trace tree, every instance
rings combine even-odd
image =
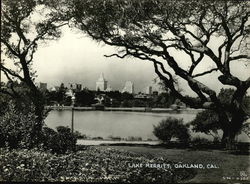
[[[18,93],[13,85],[16,80],[24,84],[29,89],[26,94],[34,105],[35,107],[35,115],[38,117],[34,134],[41,132],[44,116],[44,105],[45,101],[43,95],[38,89],[34,82],[36,75],[32,68],[33,57],[38,47],[39,41],[51,40],[60,37],[60,32],[59,27],[65,25],[66,23],[60,19],[60,18],[53,7],[48,8],[50,4],[50,1],[42,0],[3,0],[1,10],[1,53],[4,52],[4,57],[1,57],[1,69],[7,78],[10,85],[9,89],[3,88],[0,89],[0,93],[7,94],[14,98],[21,98],[22,94]]]
[[[57,96],[57,101],[61,106],[63,104],[66,98],[66,88],[65,88],[63,83],[61,83],[61,84],[58,91]]]
[[[75,97],[76,95],[76,104],[80,106],[92,106],[90,105],[95,103],[94,102],[95,95],[92,91],[85,89],[79,92],[76,92]]]
[[[178,138],[180,141],[185,142],[186,142],[190,139],[190,135],[188,131],[188,128],[183,124],[183,120],[181,119],[177,119],[170,117],[165,120],[163,120],[156,126],[154,126],[154,128],[153,132],[155,136],[164,142],[167,143],[173,138]]]
[[[86,1],[75,0],[69,4],[75,26],[82,30],[95,40],[113,46],[120,48],[119,52],[106,57],[116,56],[120,58],[133,57],[153,63],[155,71],[173,95],[191,107],[209,109],[218,113],[219,121],[224,134],[223,141],[228,143],[232,142],[247,116],[247,114],[242,105],[243,99],[250,85],[250,76],[247,80],[243,80],[233,74],[231,66],[232,62],[238,62],[239,65],[245,62],[249,62],[248,42],[250,29],[249,24],[249,1],[231,1],[227,0],[221,1],[209,0],[211,1],[195,0],[184,1],[172,0],[144,0],[140,1],[134,0],[121,1],[117,0],[90,0]],[[223,85],[233,86],[236,89],[229,104],[224,104],[218,97],[215,90],[200,81],[200,77],[214,74],[218,74],[218,81]],[[190,88],[197,96],[197,98],[189,98],[178,90],[176,77],[186,81]],[[209,65],[212,62],[212,68],[206,68],[202,71],[198,69],[201,64]],[[229,111],[232,116],[231,119],[227,114]]]

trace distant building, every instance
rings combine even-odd
[[[146,90],[146,94],[151,95],[153,91],[153,90],[152,86],[147,86]]]
[[[105,91],[109,92],[112,91],[112,88],[109,84],[107,88]]]
[[[40,82],[39,85],[40,90],[45,91],[47,90],[47,83],[44,83]]]
[[[107,88],[108,81],[105,80],[103,73],[102,72],[99,78],[96,82],[96,91],[99,91],[97,90],[101,91],[105,91]]]
[[[51,87],[49,91],[59,91],[60,87],[58,86],[53,86],[55,87]]]
[[[146,94],[140,92],[133,97],[136,99],[143,99],[141,100],[145,99],[149,99],[150,97]]]
[[[146,87],[146,90],[144,87],[145,92],[147,95],[151,95],[155,92],[158,92],[159,94],[167,91],[167,89],[165,89],[163,83],[159,78],[154,78],[156,79],[153,79],[151,83]]]
[[[69,89],[70,89],[74,91],[81,91],[82,89],[82,84],[72,83],[69,84]]]
[[[158,96],[159,94],[159,92],[157,91],[153,91],[152,94],[154,96]]]
[[[122,91],[122,93],[126,92],[132,94],[134,93],[134,84],[130,81],[126,81],[125,85]]]
[[[65,95],[67,96],[71,96],[71,98],[74,94],[73,90],[71,89],[67,89]]]

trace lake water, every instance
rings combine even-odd
[[[125,138],[128,138],[129,136],[140,137],[144,140],[151,139],[156,140],[156,137],[152,134],[153,129],[153,125],[157,125],[160,121],[169,117],[182,118],[185,124],[193,119],[194,119],[197,111],[183,111],[180,113],[162,113],[140,112],[134,112],[112,111],[74,111],[74,130],[86,135],[90,137],[99,137],[108,138],[109,136]],[[61,110],[63,111],[52,110],[49,114],[45,121],[46,125],[51,128],[55,128],[58,126],[66,126],[71,127],[71,120],[72,114],[71,110]],[[212,140],[212,137],[201,133],[197,133],[191,132],[192,137],[199,136],[208,138]],[[243,134],[238,137],[238,140],[249,141],[249,138]]]
[[[139,137],[145,140],[148,139],[156,139],[152,132],[153,130],[153,125],[157,125],[160,121],[169,117],[183,118],[185,123],[191,121],[195,116],[197,112],[183,113],[161,113],[139,112],[132,112],[110,111],[74,111],[74,129],[86,135],[91,137],[95,137],[100,136],[104,138],[108,138],[110,136],[118,136],[122,138],[126,138],[130,136]],[[61,111],[53,110],[49,114],[45,121],[47,125],[52,128],[59,126],[67,126],[71,127],[71,110],[65,110]]]

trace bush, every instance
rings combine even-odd
[[[35,131],[36,117],[34,112],[34,108],[32,106],[28,111],[27,109],[18,107],[14,102],[11,101],[7,104],[5,112],[0,116],[0,146],[3,147],[8,147],[12,149],[15,148],[29,148],[33,146],[34,144],[35,146],[34,141],[37,141],[38,138],[33,134],[36,130]]]
[[[183,120],[170,117],[165,120],[163,120],[156,126],[154,126],[154,128],[153,132],[155,136],[164,142],[167,143],[173,138],[178,138],[178,140],[182,142],[186,142],[189,141],[190,137],[190,135],[187,127],[183,124]]]
[[[99,136],[97,137],[93,137],[92,140],[103,140],[103,137]]]
[[[59,126],[55,129],[58,131],[54,131],[53,129],[46,127],[43,128],[43,137],[44,135],[43,141],[43,145],[44,149],[53,151],[51,152],[53,153],[63,154],[66,153],[68,151],[75,151],[77,139],[75,135],[73,134],[72,133],[70,128],[61,126]]]

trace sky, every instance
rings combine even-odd
[[[94,90],[95,88],[95,83],[102,72],[105,78],[113,90],[122,90],[126,81],[130,81],[134,83],[135,88],[135,92],[145,92],[146,87],[152,84],[153,80],[157,75],[155,74],[153,65],[150,61],[146,61],[130,58],[122,59],[115,57],[108,58],[103,56],[106,55],[112,54],[117,52],[117,48],[105,45],[102,43],[98,43],[82,33],[78,31],[67,28],[64,28],[61,38],[55,41],[50,41],[46,43],[40,43],[38,49],[35,54],[33,67],[37,74],[36,82],[46,82],[49,88],[53,86],[59,86],[62,82],[66,85],[69,83],[79,83],[88,88]],[[218,93],[222,87],[227,87],[220,84],[217,78],[220,74],[215,72],[206,76],[198,78],[197,79],[216,91]],[[246,65],[238,62],[232,62],[232,73],[242,80],[246,80],[249,76],[250,70],[250,65]],[[196,96],[189,88],[185,80],[178,79],[182,92],[191,96]],[[212,68],[213,64],[208,62],[204,62],[199,65],[196,72],[204,71]],[[184,56],[183,54],[175,53],[177,60],[182,61]],[[179,64],[186,69],[188,65],[183,62]],[[215,47],[219,40],[214,42]]]

